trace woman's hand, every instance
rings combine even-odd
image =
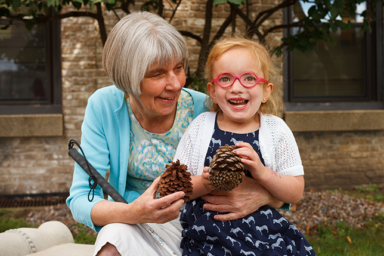
[[[178,192],[159,199],[155,199],[156,191],[160,180],[159,176],[152,184],[142,195],[133,202],[129,204],[104,200],[95,204],[91,212],[91,217],[94,224],[98,226],[103,226],[112,223],[124,223],[128,224],[149,223],[165,223],[174,219],[178,218],[180,208],[183,203],[184,192]]]
[[[138,198],[133,202],[131,203],[132,209],[131,214],[134,214],[138,219],[136,223],[165,223],[172,220],[178,218],[180,208],[184,202],[183,198],[185,194],[184,192],[179,192],[168,195],[159,199],[155,199],[156,193],[160,179],[158,176],[154,181],[150,187]]]
[[[211,194],[203,196],[202,199],[209,203],[204,204],[204,209],[229,214],[219,215],[215,215],[214,218],[219,221],[225,221],[238,219],[244,217],[265,205],[268,205],[274,208],[282,207],[283,203],[274,198],[268,191],[261,186],[257,180],[249,177],[245,177],[243,182],[236,188],[231,191],[212,191]]]

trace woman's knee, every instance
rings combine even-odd
[[[121,254],[120,254],[115,246],[109,243],[106,243],[102,248],[97,254],[97,256],[121,256]]]

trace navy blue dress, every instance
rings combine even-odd
[[[213,216],[221,213],[204,210],[203,206],[206,202],[198,198],[187,203],[180,217],[180,221],[183,228],[181,246],[183,250],[183,256],[215,255],[220,256],[234,255],[270,256],[297,255],[301,256],[308,255],[315,255],[314,251],[308,242],[298,229],[284,218],[278,211],[268,206],[263,206],[253,213],[239,219],[232,221],[220,221],[214,220]],[[220,130],[215,121],[215,127],[208,150],[206,155],[205,166],[209,166],[209,163],[219,147],[226,144],[233,145],[240,141],[250,143],[258,154],[263,164],[265,163],[261,155],[259,144],[259,135],[258,131],[246,134],[238,134]],[[252,176],[247,171],[246,176]]]

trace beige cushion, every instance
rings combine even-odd
[[[68,244],[63,244],[54,246],[47,249],[46,250],[31,254],[26,255],[28,256],[92,256],[94,249],[94,245],[78,244],[70,243],[66,243]]]
[[[58,221],[50,221],[44,223],[38,228],[23,228],[8,230],[0,234],[0,256],[22,256],[31,254],[36,255],[50,255],[54,256],[69,255],[91,255],[93,251],[93,245],[80,245],[74,244],[73,236],[68,228],[62,223]],[[46,249],[48,254],[44,253]]]

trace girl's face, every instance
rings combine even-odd
[[[141,94],[138,99],[132,98],[131,107],[136,116],[134,109],[138,110],[143,117],[156,117],[165,118],[169,115],[173,114],[177,107],[177,101],[182,88],[186,81],[183,65],[183,62],[175,61],[165,66],[162,66],[155,63],[150,67],[141,83]]]
[[[208,83],[208,90],[213,101],[218,104],[223,113],[224,120],[237,123],[243,123],[252,122],[255,120],[259,121],[257,113],[264,98],[266,99],[270,96],[273,86],[272,84],[268,84],[264,90],[264,83],[260,82],[255,86],[251,88],[244,88],[237,78],[233,85],[227,88],[222,88],[215,82],[214,84]],[[264,78],[264,75],[256,59],[252,59],[250,50],[243,48],[234,48],[219,56],[213,64],[212,73],[213,78],[224,72],[229,72],[235,75],[240,75],[246,72],[253,72],[259,77]]]

